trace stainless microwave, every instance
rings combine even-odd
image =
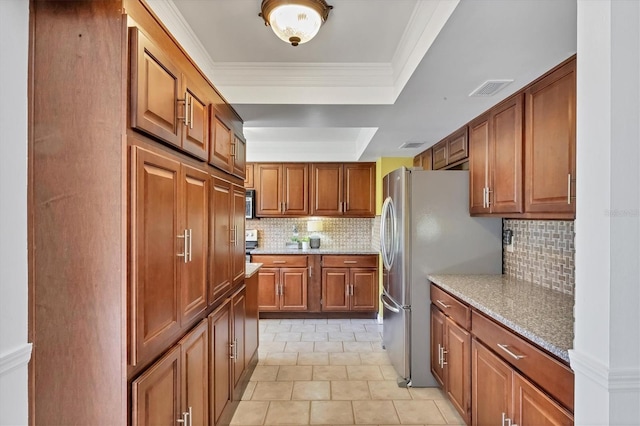
[[[245,218],[249,219],[253,219],[256,217],[255,212],[256,205],[255,200],[255,190],[246,190],[246,195],[245,214]]]

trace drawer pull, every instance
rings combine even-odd
[[[342,263],[347,264],[357,264],[357,261],[351,260],[346,260]]]
[[[282,260],[275,260],[271,263],[276,264],[286,264],[286,261]]]
[[[527,357],[524,355],[520,355],[516,354],[510,350],[508,349],[509,345],[498,344],[496,345],[512,357],[518,360],[525,358]]]
[[[451,307],[451,305],[448,305],[443,302],[440,300],[436,300],[436,304],[437,303],[444,308],[447,309]]]

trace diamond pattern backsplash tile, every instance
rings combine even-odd
[[[321,239],[321,249],[350,250],[379,250],[373,238],[376,234],[374,226],[375,219],[369,218],[326,218],[313,218],[313,220],[321,220],[323,225],[323,231],[317,233]],[[286,243],[292,239],[294,227],[297,227],[299,237],[306,237],[313,233],[307,231],[307,223],[311,218],[264,218],[246,221],[246,229],[258,229],[258,245],[259,249],[274,250],[284,249]]]
[[[503,219],[503,230],[512,229],[514,237],[514,251],[508,253],[504,245],[503,256],[503,266],[505,274],[565,293],[573,295],[575,287],[575,240],[574,221],[519,220]]]

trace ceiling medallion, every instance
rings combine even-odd
[[[294,46],[305,43],[312,39],[318,32],[321,26],[326,20],[333,6],[327,4],[325,0],[263,0],[261,6],[261,12],[259,15],[265,20],[265,25],[270,26],[276,35],[282,40]]]

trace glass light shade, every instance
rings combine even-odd
[[[323,225],[322,221],[316,220],[318,221],[308,221],[307,224],[307,231],[312,232],[321,232],[323,229]]]
[[[282,40],[295,46],[299,44],[305,43],[312,39],[318,32],[322,23],[322,18],[317,11],[309,7],[303,5],[289,4],[284,4],[273,9],[269,17],[270,25],[275,34]]]

